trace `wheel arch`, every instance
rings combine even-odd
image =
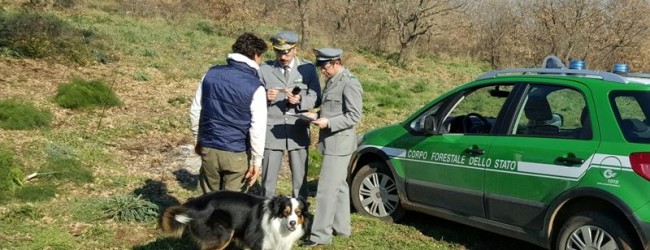
[[[557,198],[549,208],[546,217],[544,229],[541,236],[548,246],[552,248],[558,242],[556,242],[560,229],[565,221],[575,214],[582,211],[599,211],[604,212],[619,219],[628,229],[635,233],[635,239],[639,245],[646,240],[640,231],[640,226],[636,221],[633,212],[624,202],[614,195],[606,191],[594,188],[580,188],[568,192]]]
[[[397,172],[388,155],[379,147],[365,147],[357,150],[353,155],[348,166],[348,174],[347,181],[349,185],[351,185],[354,177],[362,166],[372,162],[380,162],[386,166],[390,172],[397,185],[397,189],[400,200],[404,206],[408,206],[411,203],[408,199],[405,188],[405,180]]]
[[[387,154],[379,148],[375,147],[365,147],[355,152],[350,161],[348,168],[348,175],[347,179],[348,183],[351,183],[353,177],[358,171],[364,165],[374,161],[378,161],[384,163],[390,170],[394,178],[396,173],[395,174],[394,168],[390,162]]]

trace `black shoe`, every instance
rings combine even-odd
[[[315,242],[314,242],[310,240],[306,241],[301,244],[301,247],[315,247],[323,244]]]

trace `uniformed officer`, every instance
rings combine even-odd
[[[316,198],[316,211],[309,241],[304,242],[303,246],[308,247],[331,243],[333,235],[351,236],[349,193],[349,188],[346,181],[347,173],[347,168],[351,155],[356,148],[356,137],[355,126],[360,122],[362,115],[362,99],[363,91],[360,83],[355,76],[342,65],[341,56],[343,50],[331,48],[314,49],[318,66],[321,72],[328,80],[324,88],[322,98],[322,105],[318,115],[318,119],[312,122],[320,128],[318,145],[323,155],[320,177],[318,182]]]
[[[298,37],[293,31],[283,31],[271,37],[272,46],[276,55],[276,60],[269,61],[260,67],[261,77],[267,91],[268,113],[266,141],[264,154],[262,175],[263,195],[269,198],[275,194],[278,177],[285,149],[288,153],[289,164],[292,175],[293,196],[301,196],[306,198],[308,194],[307,184],[308,148],[310,144],[309,122],[297,118],[291,114],[307,111],[320,106],[320,94],[321,90],[316,68],[312,62],[296,58]]]

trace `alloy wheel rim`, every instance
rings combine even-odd
[[[613,237],[608,233],[604,230],[598,227],[589,225],[585,225],[576,229],[576,230],[572,232],[568,241],[567,242],[566,249],[571,250],[590,250],[594,249],[607,250],[617,250],[619,249]]]
[[[388,216],[396,210],[399,202],[399,198],[397,194],[397,187],[393,179],[388,175],[381,173],[373,173],[373,174],[366,176],[361,183],[359,189],[359,199],[366,212],[376,217],[383,217]]]

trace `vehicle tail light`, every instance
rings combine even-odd
[[[633,169],[636,173],[647,180],[650,180],[650,153],[646,152],[642,152],[644,153],[634,153],[630,154],[629,159]]]

